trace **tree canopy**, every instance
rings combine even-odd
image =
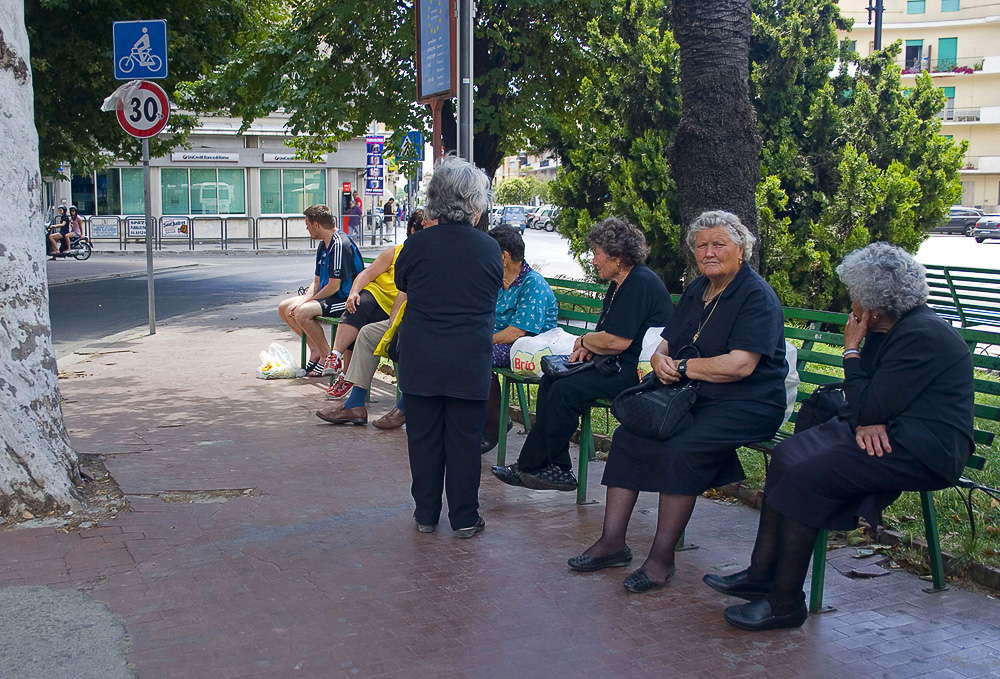
[[[846,252],[875,240],[887,240],[914,252],[932,227],[939,224],[960,192],[959,171],[966,147],[938,134],[944,96],[924,73],[909,92],[901,89],[897,43],[863,60],[837,40],[837,29],[848,27],[833,0],[791,0],[777,4],[755,0],[751,44],[751,91],[762,145],[760,157],[761,177],[756,194],[761,256],[759,268],[787,305],[842,308],[847,298],[833,271]],[[679,287],[685,272],[675,174],[667,158],[679,112],[677,49],[672,36],[669,7],[626,1],[615,8],[623,21],[609,31],[592,25],[590,70],[578,89],[589,115],[574,125],[548,127],[549,146],[561,156],[563,169],[553,186],[554,201],[565,207],[559,224],[579,255],[586,251],[586,235],[595,220],[611,214],[626,217],[645,230],[651,245],[650,263],[670,286]]]
[[[121,83],[114,80],[113,63],[112,22],[150,18],[150,13],[167,20],[170,77],[161,82],[170,97],[177,83],[197,79],[199,75],[225,60],[238,35],[260,21],[262,0],[174,0],[151,11],[149,3],[138,0],[82,0],[74,3],[63,0],[35,0],[25,3],[25,21],[31,47],[35,121],[39,136],[41,173],[54,175],[62,162],[68,161],[76,172],[85,172],[111,164],[117,157],[136,162],[141,158],[140,141],[123,132],[113,114],[99,110],[102,103]],[[151,152],[157,156],[168,152],[184,139],[196,121],[192,116],[171,114],[170,127],[176,134],[171,138],[150,139]]]
[[[408,129],[429,130],[429,111],[416,103],[414,11],[413,1],[381,0],[359,3],[352,0],[313,0],[285,4],[285,11],[271,15],[265,24],[242,31],[234,56],[207,77],[184,88],[184,103],[194,110],[240,116],[247,126],[253,119],[281,108],[291,114],[290,129],[303,137],[295,142],[305,154],[334,151],[338,142],[364,133],[373,119],[384,123],[395,132],[389,143],[399,145]],[[586,23],[580,6],[558,0],[485,0],[477,4],[474,50],[474,160],[492,177],[502,158],[538,141],[541,114],[567,120],[577,105],[576,86],[580,75],[584,45],[580,42]],[[454,149],[453,108],[446,106],[445,147]],[[589,10],[597,12],[600,0],[592,0]]]

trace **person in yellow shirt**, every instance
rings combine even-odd
[[[346,312],[342,315],[337,327],[332,350],[323,365],[323,375],[338,375],[337,379],[326,392],[330,398],[339,399],[347,395],[353,385],[346,381],[344,377],[356,339],[363,326],[388,319],[398,293],[394,280],[394,265],[403,244],[385,249],[354,281],[346,301]],[[418,221],[415,230],[421,228]]]

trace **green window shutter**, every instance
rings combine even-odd
[[[907,5],[907,14],[921,14],[925,13],[926,9],[926,4],[925,0],[908,0]]]
[[[942,12],[950,12],[959,11],[960,7],[960,0],[942,0],[942,4],[941,9]]]
[[[943,38],[939,39],[938,48],[938,64],[937,71],[943,72],[949,71],[957,65],[957,36],[950,38]]]

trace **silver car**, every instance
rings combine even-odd
[[[1000,214],[991,214],[982,216],[977,222],[972,234],[977,243],[982,243],[988,239],[1000,239]]]

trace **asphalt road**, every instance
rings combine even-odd
[[[157,322],[163,321],[172,317],[285,293],[294,294],[299,286],[307,284],[312,278],[312,254],[272,257],[202,257],[195,263],[186,262],[184,267],[158,271],[153,275]],[[147,277],[141,272],[145,265],[143,261],[129,274],[50,286],[50,312],[53,342],[57,359],[109,335],[148,326]],[[78,265],[78,270],[91,262],[98,264],[98,255]],[[60,261],[49,263],[53,269],[64,263]],[[275,310],[275,323],[280,322]]]

